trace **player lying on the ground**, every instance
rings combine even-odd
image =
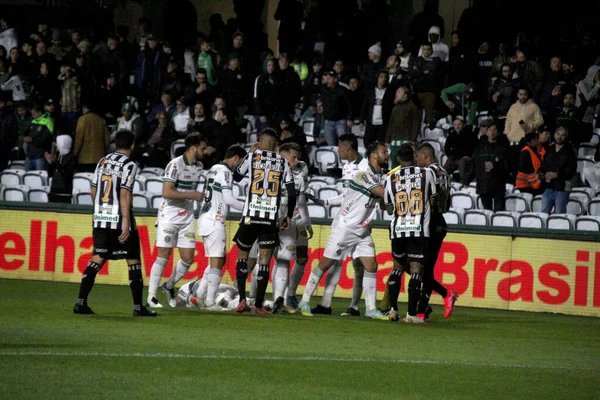
[[[204,309],[206,305],[206,286],[202,285],[200,280],[195,280],[185,284],[179,288],[176,300],[177,306],[192,308],[200,308]],[[221,307],[223,311],[233,311],[237,309],[240,301],[239,291],[233,286],[226,284],[219,284],[216,294],[216,303]],[[264,308],[271,309],[274,303],[266,300],[262,303]],[[248,297],[247,302],[248,306],[253,306],[254,302],[254,298]]]

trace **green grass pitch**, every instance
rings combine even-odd
[[[189,309],[162,309],[157,318],[132,318],[129,287],[97,285],[91,293],[89,303],[98,315],[91,316],[73,315],[72,309],[79,287],[74,284],[9,280],[0,280],[0,399],[156,399],[177,398],[202,399],[595,399],[600,397],[600,319],[594,318],[462,308],[459,299],[454,316],[443,320],[441,306],[437,306],[426,327],[356,318],[318,316],[306,318],[295,315],[260,316],[227,314],[210,314]],[[337,315],[347,307],[347,300],[336,299],[332,307]]]

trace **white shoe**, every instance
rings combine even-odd
[[[204,309],[205,311],[216,312],[221,312],[230,311],[226,308],[222,307],[221,306],[217,304],[213,304],[213,305],[205,307]]]
[[[158,299],[155,297],[149,297],[147,300],[147,306],[151,308],[163,308],[163,305],[159,303]]]
[[[405,318],[403,318],[403,322],[408,323],[420,324],[424,324],[425,322],[424,320],[416,316],[411,316],[407,313]]]

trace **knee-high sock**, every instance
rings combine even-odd
[[[95,282],[95,278],[98,272],[99,272],[103,265],[90,261],[87,266],[82,275],[82,281],[81,281],[77,304],[82,305],[87,305],[87,300],[88,296],[92,289]]]
[[[240,300],[245,300],[246,296],[246,283],[248,276],[248,270],[247,261],[241,259],[237,261],[236,270],[236,279],[239,292]]]
[[[283,297],[288,283],[289,270],[289,266],[290,262],[286,260],[277,260],[274,267],[272,283],[273,285],[273,299],[276,300],[280,297]]]
[[[411,316],[416,316],[417,312],[417,306],[421,296],[422,284],[422,275],[420,274],[412,273],[410,281],[408,287],[408,314]]]
[[[217,269],[210,269],[207,278],[207,283],[206,306],[211,306],[215,304],[216,300],[216,295],[219,285],[221,281],[221,270]]]
[[[332,266],[328,271],[326,277],[326,283],[325,288],[320,304],[323,307],[327,308],[331,307],[332,299],[336,288],[339,283],[341,275],[341,264],[336,262]]]
[[[302,280],[304,273],[306,264],[306,260],[297,260],[292,270],[289,280],[288,292],[288,296],[296,296],[296,292],[299,285]]]
[[[167,282],[166,286],[169,290],[174,288],[176,283],[180,281],[185,275],[189,269],[191,265],[186,263],[181,260],[180,259],[176,265],[176,267],[171,276]]]
[[[157,290],[160,284],[165,267],[168,262],[168,259],[158,257],[155,261],[152,266],[149,280],[148,295],[149,299],[156,297]]]
[[[432,268],[427,268],[424,272],[423,279],[422,290],[417,309],[417,314],[424,314],[429,304],[430,296],[431,296],[434,277]]]
[[[448,296],[448,292],[447,290],[441,283],[434,279],[431,287],[432,291],[434,291],[441,295],[444,299]]]
[[[360,259],[351,260],[354,270],[353,292],[350,307],[358,310],[359,303],[362,295],[363,289],[363,285],[364,267]]]
[[[208,275],[211,268],[210,264],[205,268],[202,279],[198,282],[198,284],[195,297],[199,298],[200,299],[204,299],[206,298],[208,283]]]
[[[371,272],[365,271],[363,279],[363,287],[365,295],[365,303],[367,311],[376,309],[376,272]]]
[[[309,303],[311,298],[319,284],[321,278],[324,273],[316,266],[312,271],[306,285],[302,298],[302,302]]]
[[[134,309],[135,310],[139,311],[141,308],[143,293],[143,286],[142,267],[140,262],[136,264],[132,264],[128,266],[129,274],[129,283],[132,294]]]
[[[258,268],[257,279],[257,292],[256,296],[255,307],[262,308],[263,303],[267,287],[269,282],[270,270],[270,265],[263,265],[259,264],[257,268]]]
[[[252,276],[249,294],[248,297],[254,299],[256,298],[257,288],[257,284],[258,268],[256,268],[256,264],[252,272]]]
[[[389,287],[386,284],[386,288],[381,301],[379,305],[379,309],[382,310],[386,310],[390,309]]]
[[[401,280],[403,271],[395,269],[392,269],[386,285],[388,296],[389,302],[385,309],[392,308],[398,312],[398,299],[400,291],[401,285]],[[380,303],[380,308],[384,309],[381,305]]]

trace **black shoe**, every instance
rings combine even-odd
[[[147,309],[143,306],[141,306],[140,310],[134,310],[133,312],[133,316],[136,317],[153,317],[157,316],[157,313],[153,311]]]
[[[432,312],[433,312],[433,310],[431,306],[428,306],[425,312],[425,319],[427,320]]]
[[[275,301],[273,305],[272,312],[273,314],[277,314],[278,313],[282,310],[284,301],[283,297],[279,296]]]
[[[85,305],[76,304],[73,309],[74,314],[85,314],[83,315],[96,314],[92,311],[93,310],[86,305]]]
[[[324,307],[320,305],[317,305],[316,307],[311,310],[312,314],[317,314],[330,315],[332,314],[332,310],[331,307]]]
[[[360,311],[351,307],[349,307],[346,311],[341,314],[341,316],[360,316]]]

